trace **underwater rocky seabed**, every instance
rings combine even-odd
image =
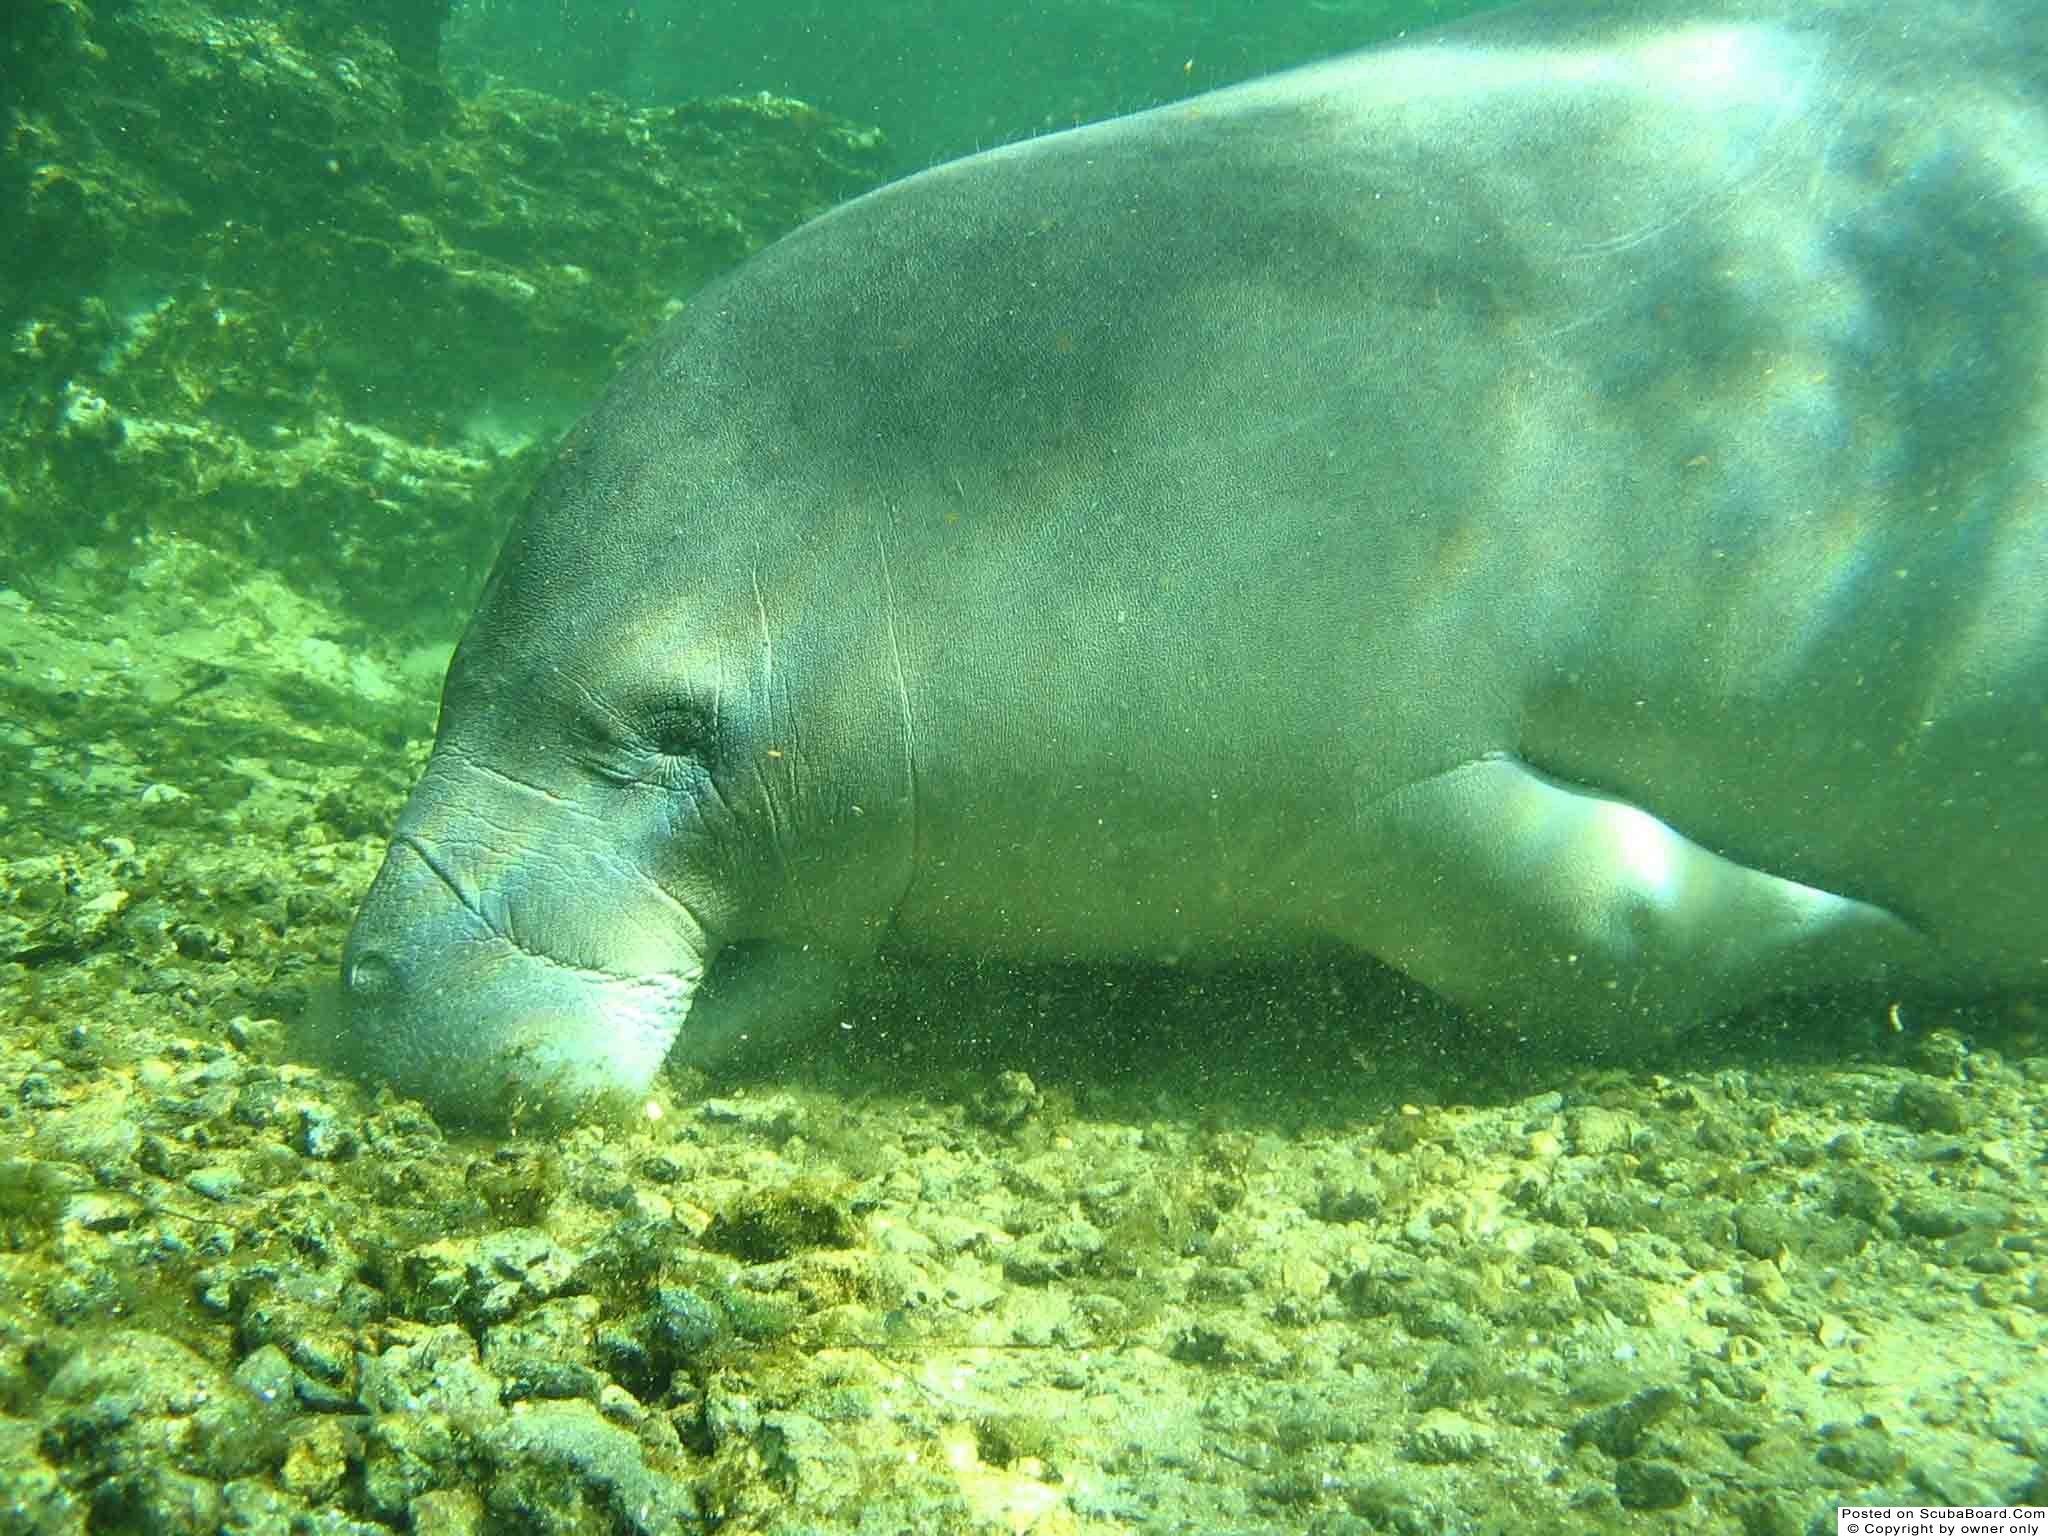
[[[9,717],[0,829],[0,1534],[103,1532],[1121,1532],[1833,1531],[1832,1502],[2048,1502],[2048,1224],[2043,1223],[2048,1067],[2036,1016],[1753,1019],[1744,1028],[1631,1070],[1517,1064],[1495,1039],[1354,977],[1319,1009],[1248,984],[1152,980],[1120,1011],[1046,978],[1035,993],[968,977],[900,978],[802,1055],[714,1082],[692,1073],[661,1084],[659,1117],[492,1139],[448,1136],[420,1109],[284,1058],[285,1024],[331,976],[345,927],[427,740],[432,678],[359,653],[346,676],[379,680],[345,712],[317,680],[334,616],[250,567],[223,593],[195,577],[230,557],[170,543],[109,608],[0,596]]]
[[[660,1117],[489,1139],[448,1136],[423,1111],[285,1058],[286,1033],[324,986],[430,732],[437,672],[492,543],[556,418],[678,294],[875,172],[873,138],[789,102],[723,102],[644,112],[523,95],[456,101],[350,10],[83,6],[15,10],[12,60],[0,188],[33,236],[0,249],[0,1078],[0,1535],[88,1532],[1140,1532],[1831,1531],[1833,1502],[2048,1502],[2047,1046],[2037,1011],[1779,1010],[1625,1069],[1543,1062],[1373,976],[1129,978],[1116,998],[1061,976],[897,975],[787,1060],[662,1084]]]

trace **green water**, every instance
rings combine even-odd
[[[757,0],[661,0],[639,5],[593,4],[588,0],[467,0],[451,17],[444,56],[455,79],[473,82],[494,77],[571,96],[602,90],[633,102],[660,103],[695,96],[770,92],[799,98],[886,131],[906,168],[1140,108],[1353,48],[1488,7],[1477,0],[1316,0],[1268,5],[1255,0],[1053,1],[996,7],[975,0],[871,0],[868,4],[761,3]]]

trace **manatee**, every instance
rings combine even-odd
[[[345,946],[340,1031],[348,1063],[459,1119],[645,1092],[671,1050],[713,1063],[738,1042],[788,1038],[877,953],[1024,962],[1235,964],[1335,947],[1378,958],[1488,1023],[1622,1046],[1792,990],[1987,995],[2041,987],[2048,969],[2048,22],[2035,0],[1734,0],[1616,6],[1571,2],[1519,9],[1240,87],[948,163],[836,208],[696,295],[574,430],[512,529],[448,671],[435,746]]]

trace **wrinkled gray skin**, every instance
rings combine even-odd
[[[695,299],[573,436],[511,535],[449,673],[437,746],[347,945],[349,1059],[448,1113],[475,1118],[645,1089],[673,1044],[702,1058],[792,1021],[876,949],[1021,958],[1219,961],[1351,945],[1471,1007],[1608,1041],[1721,1011],[1777,989],[1860,982],[1981,992],[2048,980],[2048,45],[2040,0],[1804,0],[1611,9],[1570,0],[935,169],[824,216]]]

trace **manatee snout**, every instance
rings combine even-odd
[[[631,921],[607,923],[603,932],[563,918],[576,912],[576,879],[557,866],[470,857],[463,873],[415,834],[394,841],[344,947],[338,1003],[318,1027],[330,1037],[316,1054],[423,1101],[450,1122],[491,1125],[557,1120],[609,1101],[644,1095],[676,1035],[702,971],[695,954],[672,938],[657,957],[618,940],[633,933]],[[589,957],[575,964],[528,946],[539,939],[554,939],[562,953]]]

